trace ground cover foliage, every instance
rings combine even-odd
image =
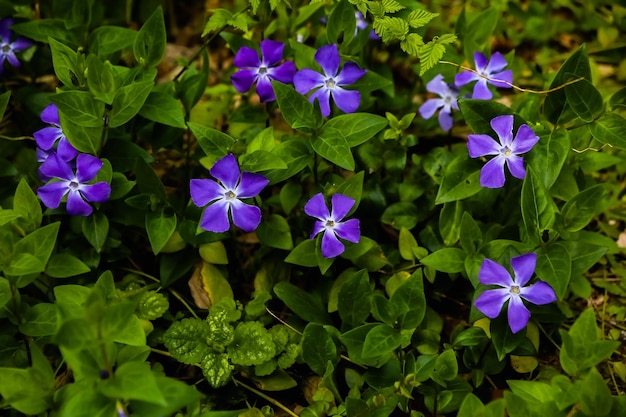
[[[1,0],[0,187],[0,407],[4,416],[315,416],[383,417],[392,415],[477,417],[582,416],[626,416],[624,229],[626,66],[625,55],[626,3],[619,1],[418,1],[407,0],[245,1]]]

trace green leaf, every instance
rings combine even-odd
[[[102,143],[102,136],[103,126],[97,127],[87,127],[74,123],[71,116],[61,112],[59,112],[60,122],[64,133],[69,142],[70,142],[78,151],[95,155],[99,153]]]
[[[82,230],[83,234],[87,240],[94,248],[100,254],[106,240],[109,230],[109,222],[107,217],[101,213],[94,213],[87,217],[83,218],[82,225]]]
[[[5,278],[0,276],[0,308],[2,308],[12,299],[13,295],[10,285],[10,282]]]
[[[485,416],[484,411],[485,407],[478,397],[476,397],[473,393],[469,393],[464,399],[458,412],[457,417],[481,417]]]
[[[107,379],[100,384],[99,389],[104,395],[110,398],[143,401],[163,406],[167,403],[156,383],[155,377],[150,368],[150,364],[146,362],[126,362],[118,367],[115,371],[115,377]]]
[[[302,338],[302,357],[307,364],[313,371],[319,375],[323,375],[329,361],[334,365],[338,363],[340,358],[335,344],[327,330],[322,325],[315,323],[309,323],[304,330]]]
[[[303,192],[302,187],[299,183],[291,182],[286,182],[282,187],[279,194],[280,198],[281,206],[284,212],[288,215],[297,205],[301,197]],[[2,215],[2,211],[0,211],[0,216]]]
[[[457,349],[463,347],[476,346],[489,339],[488,338],[484,330],[480,327],[472,326],[456,334],[451,341],[453,347]]]
[[[493,343],[496,350],[498,360],[501,361],[505,359],[506,355],[516,349],[522,342],[525,338],[525,331],[521,331],[513,334],[509,326],[508,321],[505,314],[502,314],[491,322],[491,334]]]
[[[437,357],[434,368],[431,373],[431,378],[436,382],[443,386],[446,385],[444,381],[450,381],[456,378],[458,374],[458,362],[454,350],[448,349]]]
[[[466,256],[465,252],[458,248],[442,248],[421,259],[421,263],[438,271],[449,273],[456,273],[464,271],[464,264]]]
[[[306,239],[297,245],[290,253],[285,259],[285,262],[307,267],[313,267],[317,266],[316,247],[316,240]]]
[[[564,88],[567,100],[567,103],[580,119],[586,122],[592,122],[598,115],[604,111],[604,105],[602,96],[598,90],[593,86],[591,82],[585,79],[583,79],[575,83],[568,85]],[[572,78],[576,78],[576,76],[572,74]]]
[[[288,168],[287,164],[273,152],[262,150],[256,150],[241,157],[240,166],[241,170],[252,172],[266,171],[271,170],[283,170]]]
[[[33,337],[48,336],[55,334],[57,329],[57,307],[55,304],[47,303],[38,303],[28,309],[22,318],[23,322],[19,326],[19,330],[22,334]]]
[[[110,105],[114,101],[115,93],[117,88],[116,81],[112,66],[109,62],[103,63],[96,55],[90,54],[87,60],[87,67],[88,71],[87,76],[87,82],[90,90],[94,95],[97,98]]]
[[[260,242],[270,247],[286,250],[293,250],[293,244],[290,227],[285,218],[277,214],[273,214],[264,219],[256,230],[256,233]]]
[[[487,134],[495,138],[498,136],[493,130],[490,123],[493,118],[503,115],[509,115],[513,114],[514,118],[514,132],[521,124],[525,124],[525,120],[515,113],[513,113],[509,107],[497,102],[489,100],[467,99],[461,98],[458,102],[461,111],[466,122],[476,134]]]
[[[406,8],[405,6],[394,0],[382,0],[382,4],[384,12],[387,13],[393,13],[397,12]]]
[[[364,323],[370,313],[370,299],[372,294],[372,290],[370,285],[369,276],[366,270],[360,270],[349,277],[342,285],[338,295],[338,311],[343,323],[351,327],[355,327]]]
[[[580,381],[579,388],[580,407],[583,413],[588,416],[599,417],[603,417],[609,415],[611,408],[611,391],[598,371],[594,366],[584,379]]]
[[[457,201],[455,202],[445,203],[440,213],[439,220],[439,231],[445,246],[452,246],[456,244],[460,237],[460,233],[461,219],[463,214],[466,213],[461,202]]]
[[[132,46],[137,36],[137,31],[123,27],[103,25],[98,27],[91,31],[87,40],[88,46],[88,50],[100,58],[104,59],[113,53]]]
[[[208,20],[202,32],[201,36],[203,37],[213,31],[221,31],[222,28],[228,25],[228,22],[233,18],[233,13],[226,9],[220,8],[212,10],[212,14]]]
[[[144,104],[153,87],[153,81],[147,80],[145,81],[135,82],[120,88],[117,92],[113,101],[112,108],[109,118],[109,127],[117,127],[126,123],[138,113]]]
[[[420,49],[424,46],[424,42],[422,37],[415,33],[409,33],[404,40],[400,42],[401,49],[408,54],[412,56],[418,56]]]
[[[626,119],[622,116],[616,113],[608,113],[587,126],[589,130],[595,139],[603,143],[622,150],[626,150],[626,138],[623,133],[626,129]]]
[[[216,160],[230,153],[230,147],[235,143],[235,139],[226,134],[215,129],[204,125],[192,122],[187,123],[197,140],[199,145],[207,156],[210,156],[216,158]]]
[[[78,258],[67,253],[61,253],[52,255],[45,269],[46,274],[54,278],[63,278],[76,276],[90,271],[90,268]]]
[[[35,256],[29,253],[14,253],[8,264],[4,266],[3,271],[7,276],[16,277],[33,274],[37,274],[44,271],[45,265]],[[15,285],[19,287],[23,287],[34,280],[29,278],[27,282],[19,282]]]
[[[23,253],[27,253],[36,257],[43,267],[47,264],[56,243],[60,224],[60,222],[54,222],[38,229],[29,234],[17,242],[14,247],[14,254]]]
[[[390,298],[390,302],[394,307],[396,314],[397,327],[403,330],[412,330],[418,327],[422,322],[424,318],[426,310],[426,302],[423,284],[422,271],[418,268],[401,286],[397,288]]]
[[[166,93],[152,91],[148,96],[138,114],[148,119],[163,124],[174,127],[185,129],[186,127],[183,109],[181,103],[171,95]]]
[[[390,353],[400,346],[401,342],[401,336],[399,331],[385,324],[377,324],[368,332],[363,342],[362,355],[364,359],[368,359],[375,358],[382,355]]]
[[[350,114],[345,114],[334,117],[324,124],[320,132],[321,136],[326,129],[334,129],[339,130],[347,142],[349,147],[354,147],[366,142],[387,126],[388,122],[386,118],[377,115],[366,113],[354,113]]]
[[[177,219],[175,215],[166,215],[164,207],[159,210],[154,212],[150,211],[146,213],[145,225],[149,240],[154,254],[158,254],[168,241],[176,229]]]
[[[466,154],[461,154],[449,163],[445,169],[441,183],[434,203],[439,204],[465,199],[479,192],[483,188],[480,184],[480,164],[475,160],[469,159]]]
[[[211,333],[208,321],[194,318],[187,318],[175,322],[167,329],[163,335],[163,341],[170,354],[177,360],[186,364],[192,364],[199,363],[206,354],[210,351],[207,340]]]
[[[427,43],[420,49],[418,53],[418,57],[420,61],[420,76],[422,76],[425,72],[434,67],[445,54],[445,48],[442,44],[438,43],[434,40],[432,40]]]
[[[325,324],[329,324],[331,321],[321,301],[305,291],[294,285],[286,282],[281,282],[275,285],[273,289],[278,298],[284,302],[286,306],[296,314],[307,322]]]
[[[139,31],[133,44],[133,52],[137,61],[144,67],[155,66],[160,63],[165,53],[166,43],[166,31],[162,7],[158,6]]]
[[[547,136],[541,135],[539,140],[528,154],[524,158],[527,164],[531,166],[546,188],[549,190],[556,181],[567,158],[571,147],[569,131],[564,129],[557,129],[552,131]]]
[[[382,222],[390,225],[399,231],[403,227],[409,230],[415,227],[418,221],[418,212],[414,203],[408,202],[398,202],[392,204],[385,209],[381,218]]]
[[[306,132],[311,132],[321,124],[321,117],[314,109],[313,105],[308,101],[306,97],[296,91],[293,87],[274,81],[273,80],[272,85],[276,96],[276,100],[284,119],[294,129],[300,129]]]
[[[356,28],[355,10],[348,0],[340,0],[329,17],[326,27],[326,34],[329,43],[337,43],[340,34],[343,32],[343,43],[346,44],[353,39]]]
[[[209,70],[209,56],[206,48],[203,48],[202,55],[202,68],[199,72],[192,66],[184,73],[182,78],[175,84],[176,88],[176,94],[183,104],[188,114],[203,95],[208,82]]]
[[[3,118],[11,96],[11,90],[8,90],[0,95],[0,120]]]
[[[51,50],[53,67],[58,79],[67,87],[72,89],[81,87],[85,85],[85,78],[84,69],[78,66],[78,53],[68,47],[63,43],[52,38],[48,38]]]
[[[407,16],[406,20],[410,27],[415,28],[419,28],[426,25],[433,19],[439,15],[439,13],[432,13],[422,9],[415,9]]]
[[[347,170],[353,171],[355,168],[355,162],[351,151],[345,136],[340,130],[331,127],[329,128],[324,127],[320,132],[319,135],[314,137],[311,144],[316,153],[333,163]]]
[[[465,57],[469,62],[473,62],[473,56],[474,52],[484,50],[484,48],[491,38],[498,23],[500,14],[498,9],[495,7],[488,7],[473,18],[467,25],[464,31],[463,44]]]
[[[415,258],[414,250],[420,247],[419,246],[415,238],[411,233],[406,227],[402,227],[399,233],[399,237],[398,241],[400,254],[403,259],[410,261],[414,260]]]
[[[8,405],[19,412],[29,415],[38,415],[45,412],[53,407],[53,394],[55,390],[54,380],[53,376],[48,377],[35,368],[22,369],[5,367],[0,367],[0,374],[3,376],[0,379],[0,393],[3,398],[3,403]]]
[[[82,43],[78,41],[79,35],[79,30],[75,29],[68,30],[66,26],[67,21],[64,19],[45,18],[47,19],[38,19],[12,25],[10,30],[18,34],[39,42],[47,43],[49,38],[53,38],[62,43],[70,47],[78,47]]]
[[[52,103],[57,105],[59,112],[71,120],[74,124],[85,127],[102,127],[104,124],[103,118],[104,114],[104,102],[99,101],[94,98],[91,93],[84,91],[61,91],[48,97]]]
[[[24,178],[21,178],[15,191],[13,202],[13,212],[20,213],[18,223],[26,232],[31,232],[38,228],[41,224],[42,218],[42,214],[41,205],[39,200]]]
[[[602,212],[607,203],[607,190],[603,184],[598,184],[579,193],[569,200],[566,203],[561,210],[560,218],[563,230],[570,232],[578,231],[584,228],[598,213]]]
[[[481,229],[471,215],[467,211],[462,214],[460,229],[460,243],[464,250],[469,254],[474,254],[481,247],[483,240]]]
[[[544,230],[550,230],[553,226],[558,209],[550,196],[543,183],[536,175],[534,169],[529,166],[522,186],[521,197],[521,206],[522,216],[528,236],[535,242],[540,242]]]
[[[554,289],[558,299],[563,299],[566,293],[571,277],[571,258],[566,247],[559,243],[554,243],[549,246],[545,252],[538,255],[536,268],[535,272],[540,279],[547,282]]]

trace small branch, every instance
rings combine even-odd
[[[287,407],[278,401],[262,392],[238,380],[233,377],[232,379],[235,384],[244,388],[264,399],[277,407],[278,407],[284,411],[288,414],[293,417],[300,417]]]

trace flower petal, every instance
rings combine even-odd
[[[353,243],[358,243],[361,235],[360,230],[360,223],[359,219],[351,219],[344,222],[336,223],[334,229],[335,232],[339,238],[349,241]]]
[[[530,316],[530,312],[524,304],[519,296],[511,296],[508,307],[508,317],[509,326],[513,333],[517,333],[526,327],[528,323]]]
[[[496,74],[493,74],[488,82],[493,85],[500,88],[513,88],[510,84],[512,82],[512,70],[507,70]],[[508,82],[508,84],[504,83],[504,81]]]
[[[236,199],[231,202],[231,215],[234,224],[245,232],[250,232],[255,230],[260,224],[262,216],[261,211],[258,207],[244,203]]]
[[[316,221],[314,224],[312,234],[311,232],[310,239],[314,239],[319,233],[325,230],[325,223],[321,221]]]
[[[11,46],[14,52],[19,52],[24,50],[27,49],[33,45],[33,42],[29,39],[22,37],[18,37],[15,42],[12,43]]]
[[[5,53],[6,58],[12,66],[17,67],[21,67],[21,63],[18,59],[13,51],[12,51]]]
[[[206,207],[200,225],[201,228],[216,233],[220,233],[228,231],[230,228],[230,222],[228,216],[229,205],[223,198]]]
[[[486,100],[490,100],[493,96],[492,92],[489,89],[487,85],[487,80],[483,78],[479,78],[473,89],[472,98],[475,99]]]
[[[479,75],[473,72],[469,71],[465,71],[455,75],[455,79],[454,82],[455,86],[459,87],[467,84],[471,82],[479,79],[480,77]]]
[[[238,164],[233,154],[229,154],[217,161],[209,171],[212,176],[222,182],[225,188],[229,190],[235,190],[240,177],[240,172]]]
[[[356,90],[346,90],[340,87],[336,86],[331,90],[331,94],[335,103],[339,109],[346,113],[354,113],[358,108],[360,104],[360,92]]]
[[[54,104],[49,104],[42,112],[40,116],[41,120],[46,123],[52,124],[58,127],[60,126],[59,114],[57,106]]]
[[[46,160],[46,164],[42,165],[40,168],[41,173],[47,177],[52,178],[59,178],[67,181],[71,181],[75,179],[74,173],[68,163],[62,160],[59,156],[55,154],[51,154]]]
[[[512,147],[513,133],[513,127],[514,119],[513,115],[502,115],[493,118],[490,122],[491,126],[498,136],[500,143],[504,146]]]
[[[345,217],[355,204],[355,200],[352,198],[342,194],[333,194],[331,201],[331,218],[336,222],[340,222]]]
[[[503,55],[499,52],[495,52],[491,57],[486,67],[487,73],[493,76],[495,72],[499,72],[507,66],[507,62]]]
[[[473,56],[474,57],[475,67],[477,71],[481,72],[486,69],[487,65],[488,65],[488,61],[485,55],[480,52],[475,52]]]
[[[52,209],[58,208],[63,197],[69,190],[68,181],[62,181],[58,182],[51,182],[37,189],[37,194],[45,206]]]
[[[57,144],[57,153],[61,159],[68,162],[73,160],[77,156],[78,152],[65,137],[63,134]]]
[[[48,150],[52,149],[56,141],[62,137],[63,133],[61,129],[57,127],[46,127],[33,133],[36,143],[38,147],[44,150]]]
[[[511,151],[515,154],[522,154],[530,151],[539,140],[539,138],[531,128],[528,125],[524,124],[519,127],[519,128],[511,144]]]
[[[535,270],[537,257],[537,253],[529,253],[519,256],[515,257],[511,259],[511,265],[514,272],[514,279],[515,285],[519,285],[521,287],[525,286],[529,281],[533,274]]]
[[[435,93],[443,97],[444,96],[449,95],[449,91],[450,91],[449,87],[447,83],[443,81],[443,74],[439,74],[426,84],[426,90],[432,93]]]
[[[257,80],[258,76],[256,69],[243,69],[231,75],[231,81],[233,85],[238,92],[243,93],[249,91],[253,83]]]
[[[354,83],[364,76],[368,72],[364,69],[361,69],[356,63],[352,62],[347,62],[344,66],[342,70],[335,79],[337,85],[344,86],[349,85]]]
[[[315,91],[309,98],[309,100],[312,104],[317,99],[319,103],[321,111],[323,117],[329,116],[331,111],[330,108],[330,91],[327,87],[323,87]]]
[[[84,201],[80,193],[76,190],[71,190],[68,195],[66,209],[67,213],[74,216],[88,216],[94,211],[91,205]]]
[[[284,44],[280,42],[266,39],[266,40],[261,41],[260,45],[262,60],[262,64],[268,66],[274,66],[283,59]]]
[[[526,174],[526,171],[524,167],[524,163],[523,158],[512,154],[506,158],[506,162],[510,172],[516,178],[523,180]]]
[[[419,109],[420,116],[425,119],[431,118],[438,109],[444,106],[444,100],[437,98],[431,98],[426,101]]]
[[[294,75],[295,77],[296,69],[295,64],[291,61],[287,61],[280,65],[272,68],[268,68],[267,72],[270,79],[273,79],[281,82],[287,84],[293,83]]]
[[[219,184],[215,181],[208,179],[192,179],[190,182],[190,190],[191,198],[194,204],[199,207],[203,207],[213,201],[224,197],[226,190]]]
[[[95,156],[87,154],[78,154],[76,161],[76,178],[78,182],[82,184],[90,181],[94,179],[99,171],[103,165],[103,162]]]
[[[497,317],[499,315],[503,305],[511,297],[508,289],[500,288],[502,289],[495,289],[487,290],[480,294],[474,302],[474,306],[486,316],[492,319]]]
[[[309,68],[305,68],[297,72],[294,76],[293,80],[294,86],[297,92],[301,94],[307,94],[311,90],[317,87],[324,86],[324,77],[319,73]]]
[[[261,62],[259,58],[258,51],[246,46],[242,46],[237,52],[234,59],[233,63],[235,67],[248,69],[251,68],[257,69],[261,66]]]
[[[111,186],[106,182],[103,181],[87,185],[83,185],[80,187],[80,191],[86,201],[90,202],[101,203],[108,201],[111,191]]]
[[[335,77],[338,71],[340,63],[340,56],[338,50],[337,44],[331,44],[319,48],[314,57],[316,62],[320,65],[324,72],[327,77]]]
[[[304,212],[308,215],[312,217],[316,218],[323,222],[324,222],[330,218],[330,213],[326,204],[324,197],[322,193],[318,193],[311,197],[304,207]]]
[[[485,285],[499,285],[508,289],[513,284],[513,280],[505,267],[489,259],[484,259],[479,271],[479,282]]]
[[[242,175],[241,180],[236,191],[237,198],[251,198],[256,196],[266,187],[269,182],[269,180],[260,174],[248,172],[243,172]]]
[[[539,281],[531,286],[525,287],[520,288],[520,296],[524,299],[536,305],[543,305],[551,303],[557,300],[556,294],[550,285],[543,281]]]
[[[488,188],[500,188],[504,185],[505,181],[504,168],[505,158],[501,156],[497,156],[485,164],[481,170],[480,177],[480,182],[481,186]]]
[[[495,155],[499,154],[500,145],[490,136],[485,134],[469,134],[468,137],[468,148],[470,157],[474,158],[489,155]]]
[[[443,131],[448,131],[453,127],[453,123],[454,123],[453,117],[449,109],[446,111],[445,105],[444,108],[439,112],[438,119],[439,123]]]
[[[5,18],[1,20],[0,21],[0,38],[2,39],[3,43],[8,43],[10,42],[11,34],[9,27],[13,25],[13,20],[10,18]]]
[[[271,83],[269,77],[265,76],[263,77],[259,77],[257,83],[256,90],[259,96],[261,102],[268,102],[275,101],[276,97]]]
[[[322,237],[321,250],[323,256],[327,258],[333,258],[339,255],[345,251],[345,246],[340,242],[335,234],[331,232],[327,231]]]

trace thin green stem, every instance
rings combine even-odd
[[[560,351],[561,348],[560,347],[545,330],[541,324],[537,322],[538,323],[536,323],[539,329],[550,342]]]
[[[233,377],[233,382],[238,385],[246,389],[255,394],[274,405],[284,411],[288,414],[293,417],[300,417],[287,407],[278,401],[262,392],[238,380]]]

